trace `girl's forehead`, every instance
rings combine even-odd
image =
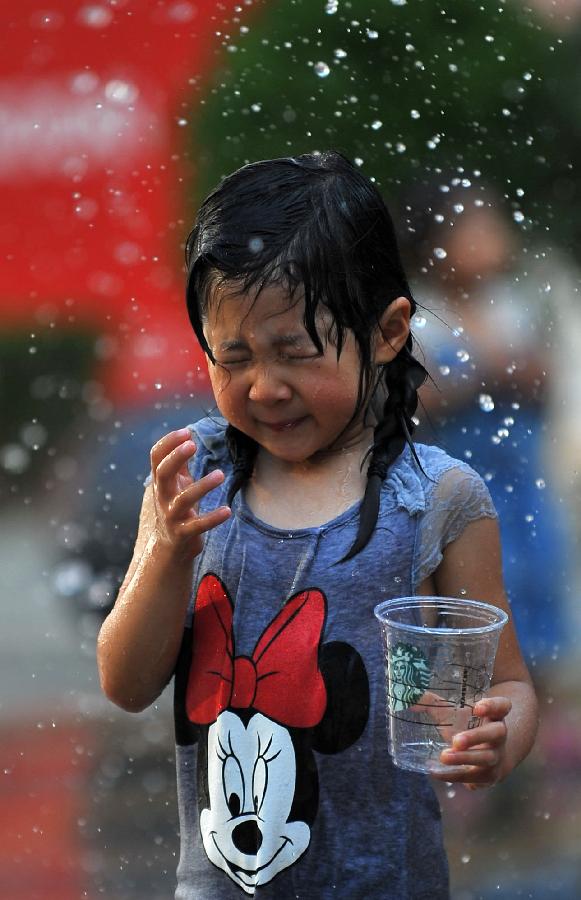
[[[298,289],[293,295],[282,285],[274,283],[265,285],[261,290],[252,289],[245,294],[238,285],[228,283],[215,286],[208,304],[206,323],[211,331],[236,330],[240,333],[245,331],[278,332],[292,327],[299,332],[305,332],[304,320],[305,306],[304,293]],[[316,323],[323,325],[331,318],[329,312],[319,305],[316,316]]]

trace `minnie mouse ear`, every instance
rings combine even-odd
[[[330,642],[322,645],[319,657],[319,666],[324,680],[327,693],[327,706],[323,718],[313,731],[312,749],[322,753],[331,754],[340,752],[346,749],[359,739],[367,724],[369,713],[369,683],[363,660],[357,651],[345,642]]]

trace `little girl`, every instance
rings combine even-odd
[[[438,900],[449,895],[438,804],[428,777],[395,769],[387,753],[384,673],[380,635],[372,610],[381,599],[416,594],[473,597],[506,609],[496,515],[486,487],[472,469],[435,448],[412,444],[413,418],[426,372],[413,355],[410,319],[416,307],[402,268],[390,215],[375,186],[338,153],[325,153],[251,163],[225,179],[203,204],[186,248],[188,310],[196,336],[208,357],[211,383],[220,414],[166,435],[153,447],[135,551],[116,603],[99,636],[98,659],[103,690],[112,701],[131,712],[147,708],[175,675],[175,715],[181,848],[176,899],[227,900],[247,895],[280,900],[346,898]],[[441,760],[453,767],[443,780],[464,782],[471,788],[492,785],[505,777],[529,752],[535,734],[537,702],[511,624],[502,633],[492,690],[473,709],[483,724],[458,736]]]

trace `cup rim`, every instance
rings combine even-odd
[[[384,625],[388,624],[392,629],[420,634],[441,635],[448,635],[461,634],[470,636],[483,634],[499,631],[507,624],[509,617],[505,611],[487,602],[469,599],[434,595],[413,595],[385,600],[375,606],[374,613],[380,624]],[[431,601],[439,606],[445,605],[454,612],[468,607],[476,611],[487,612],[496,616],[496,620],[484,625],[462,628],[434,627],[403,623],[392,620],[384,613],[406,607],[417,607],[424,606]]]

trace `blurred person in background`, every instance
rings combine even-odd
[[[442,179],[430,189],[409,197],[406,203],[410,237],[409,251],[416,268],[416,294],[425,304],[414,324],[434,380],[422,390],[421,439],[440,444],[452,455],[468,461],[486,480],[499,513],[507,588],[525,656],[533,666],[543,666],[562,652],[566,634],[567,600],[571,573],[568,568],[570,535],[566,513],[554,486],[555,448],[561,449],[548,418],[548,399],[555,394],[551,373],[558,346],[550,338],[554,311],[544,300],[548,293],[538,281],[539,262],[524,248],[499,197],[484,188],[477,190],[464,178]]]

